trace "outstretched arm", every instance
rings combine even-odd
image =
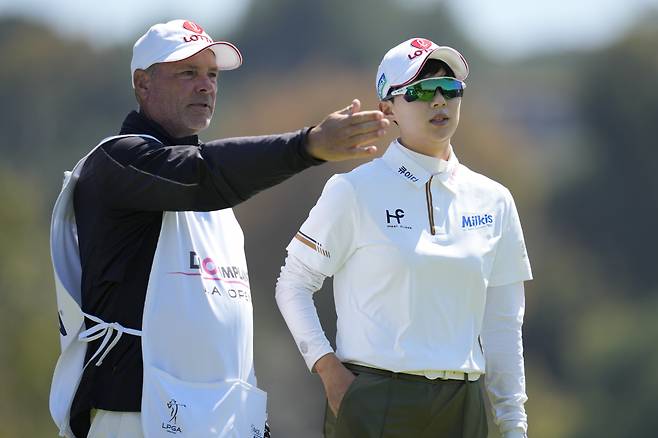
[[[361,111],[361,102],[355,98],[350,105],[343,109],[330,114],[318,125],[312,128],[308,136],[307,151],[315,158],[327,161],[338,161],[350,159],[366,158],[372,156],[377,150],[376,146],[370,144],[383,135],[390,124],[389,120],[385,118],[383,113],[379,111]]]
[[[211,141],[201,145],[163,145],[152,139],[133,137],[108,142],[85,166],[89,177],[97,181],[105,202],[110,206],[123,209],[152,210],[215,210],[233,206],[309,167],[329,161],[368,157],[376,151],[376,147],[365,145],[383,134],[388,122],[379,111],[360,111],[360,101],[354,100],[350,106],[330,114],[316,127],[295,132],[264,136],[231,138]]]

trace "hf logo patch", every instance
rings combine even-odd
[[[409,229],[413,228],[400,222],[405,215],[404,210],[398,208],[393,211],[393,213],[386,208],[386,220],[388,228],[401,228]]]
[[[403,216],[404,218],[404,211],[401,209],[396,209],[394,213],[395,214],[391,214],[387,208],[386,212],[387,218],[387,223],[389,224],[391,223],[391,219],[395,219],[397,222],[397,224],[400,224],[400,221]]]

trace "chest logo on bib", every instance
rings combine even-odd
[[[246,267],[230,265],[222,265],[218,264],[210,257],[199,256],[195,250],[189,252],[189,264],[186,271],[182,271],[168,272],[169,275],[176,275],[201,278],[203,280],[209,280],[216,283],[203,282],[203,289],[204,293],[211,296],[216,295],[249,302],[251,301],[249,279]]]
[[[493,226],[494,222],[494,215],[487,213],[485,214],[466,214],[462,215],[461,222],[461,228],[464,230],[472,230],[487,227]]]
[[[205,279],[221,281],[227,283],[239,284],[248,288],[249,286],[249,278],[246,268],[238,266],[223,266],[216,264],[214,260],[210,257],[201,258],[195,251],[189,251],[189,264],[188,268],[191,272],[169,272],[169,274],[192,276],[200,276]]]

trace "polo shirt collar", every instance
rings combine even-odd
[[[407,148],[400,144],[398,140],[394,140],[389,146],[382,158],[388,166],[398,177],[419,188],[426,184],[429,179],[434,175],[434,179],[437,179],[452,192],[456,191],[455,175],[459,162],[451,146],[450,156],[448,161],[420,154]]]

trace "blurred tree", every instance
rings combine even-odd
[[[455,26],[448,11],[440,2],[417,9],[404,7],[400,1],[386,0],[337,0],[329,2],[319,1],[274,0],[266,2],[251,1],[251,12],[234,38],[246,55],[245,70],[256,72],[264,68],[280,71],[290,70],[311,60],[327,60],[353,66],[376,67],[386,50],[398,43],[414,36],[422,36],[430,38],[441,44],[460,47],[470,61],[475,61],[475,51]],[[249,57],[251,53],[259,56]]]
[[[572,340],[565,345],[565,355],[572,371],[571,379],[582,400],[580,427],[571,436],[580,438],[599,437],[606,438],[655,436],[658,425],[658,417],[655,413],[658,402],[658,378],[656,374],[658,367],[658,350],[655,346],[655,341],[658,337],[658,326],[654,323],[658,310],[658,293],[653,296],[636,301],[612,299],[591,303],[591,308],[581,316],[581,320],[572,333]]]
[[[44,203],[36,183],[0,164],[0,297],[0,332],[2,336],[0,343],[0,421],[1,426],[0,437],[37,437],[54,436],[55,428],[48,418],[48,390],[54,364],[52,360],[59,352],[58,325],[49,255],[46,245],[47,225],[42,219],[44,215]]]
[[[5,103],[0,120],[0,130],[8,139],[0,143],[0,152],[5,160],[20,168],[36,170],[47,180],[61,181],[61,170],[73,165],[73,160],[81,156],[104,136],[113,134],[119,128],[118,124],[126,112],[135,105],[130,86],[129,47],[94,51],[86,42],[60,38],[46,27],[19,19],[0,17],[0,55],[4,65],[0,72],[0,100]],[[45,188],[49,199],[58,188],[58,184]]]
[[[621,42],[584,60],[584,73],[580,78],[581,93],[574,95],[580,107],[580,117],[590,139],[580,146],[586,148],[588,160],[581,163],[579,178],[567,186],[561,186],[550,204],[550,215],[561,235],[561,244],[578,250],[579,256],[565,254],[562,266],[569,269],[552,273],[554,289],[560,292],[558,308],[548,313],[556,316],[561,312],[563,331],[553,358],[559,358],[561,379],[580,397],[579,422],[569,436],[582,437],[654,436],[658,425],[655,408],[658,403],[658,380],[654,377],[658,361],[655,316],[658,311],[658,281],[655,276],[655,249],[658,245],[655,233],[644,231],[658,214],[658,184],[654,175],[658,153],[655,140],[658,136],[658,87],[654,84],[658,73],[658,29],[655,25],[658,16],[652,15]],[[568,299],[568,290],[574,295]],[[546,338],[555,340],[555,334]]]
[[[658,245],[658,234],[642,230],[651,227],[658,215],[658,180],[655,175],[658,158],[657,138],[658,134],[658,88],[655,83],[658,72],[658,28],[655,24],[658,17],[654,16],[645,25],[616,45],[588,59],[586,71],[580,83],[582,87],[581,115],[590,137],[590,163],[583,170],[579,181],[557,194],[551,209],[560,228],[572,239],[594,250],[611,274],[625,278],[630,285],[617,293],[639,296],[653,292],[658,284],[658,278],[655,274],[655,249]]]

